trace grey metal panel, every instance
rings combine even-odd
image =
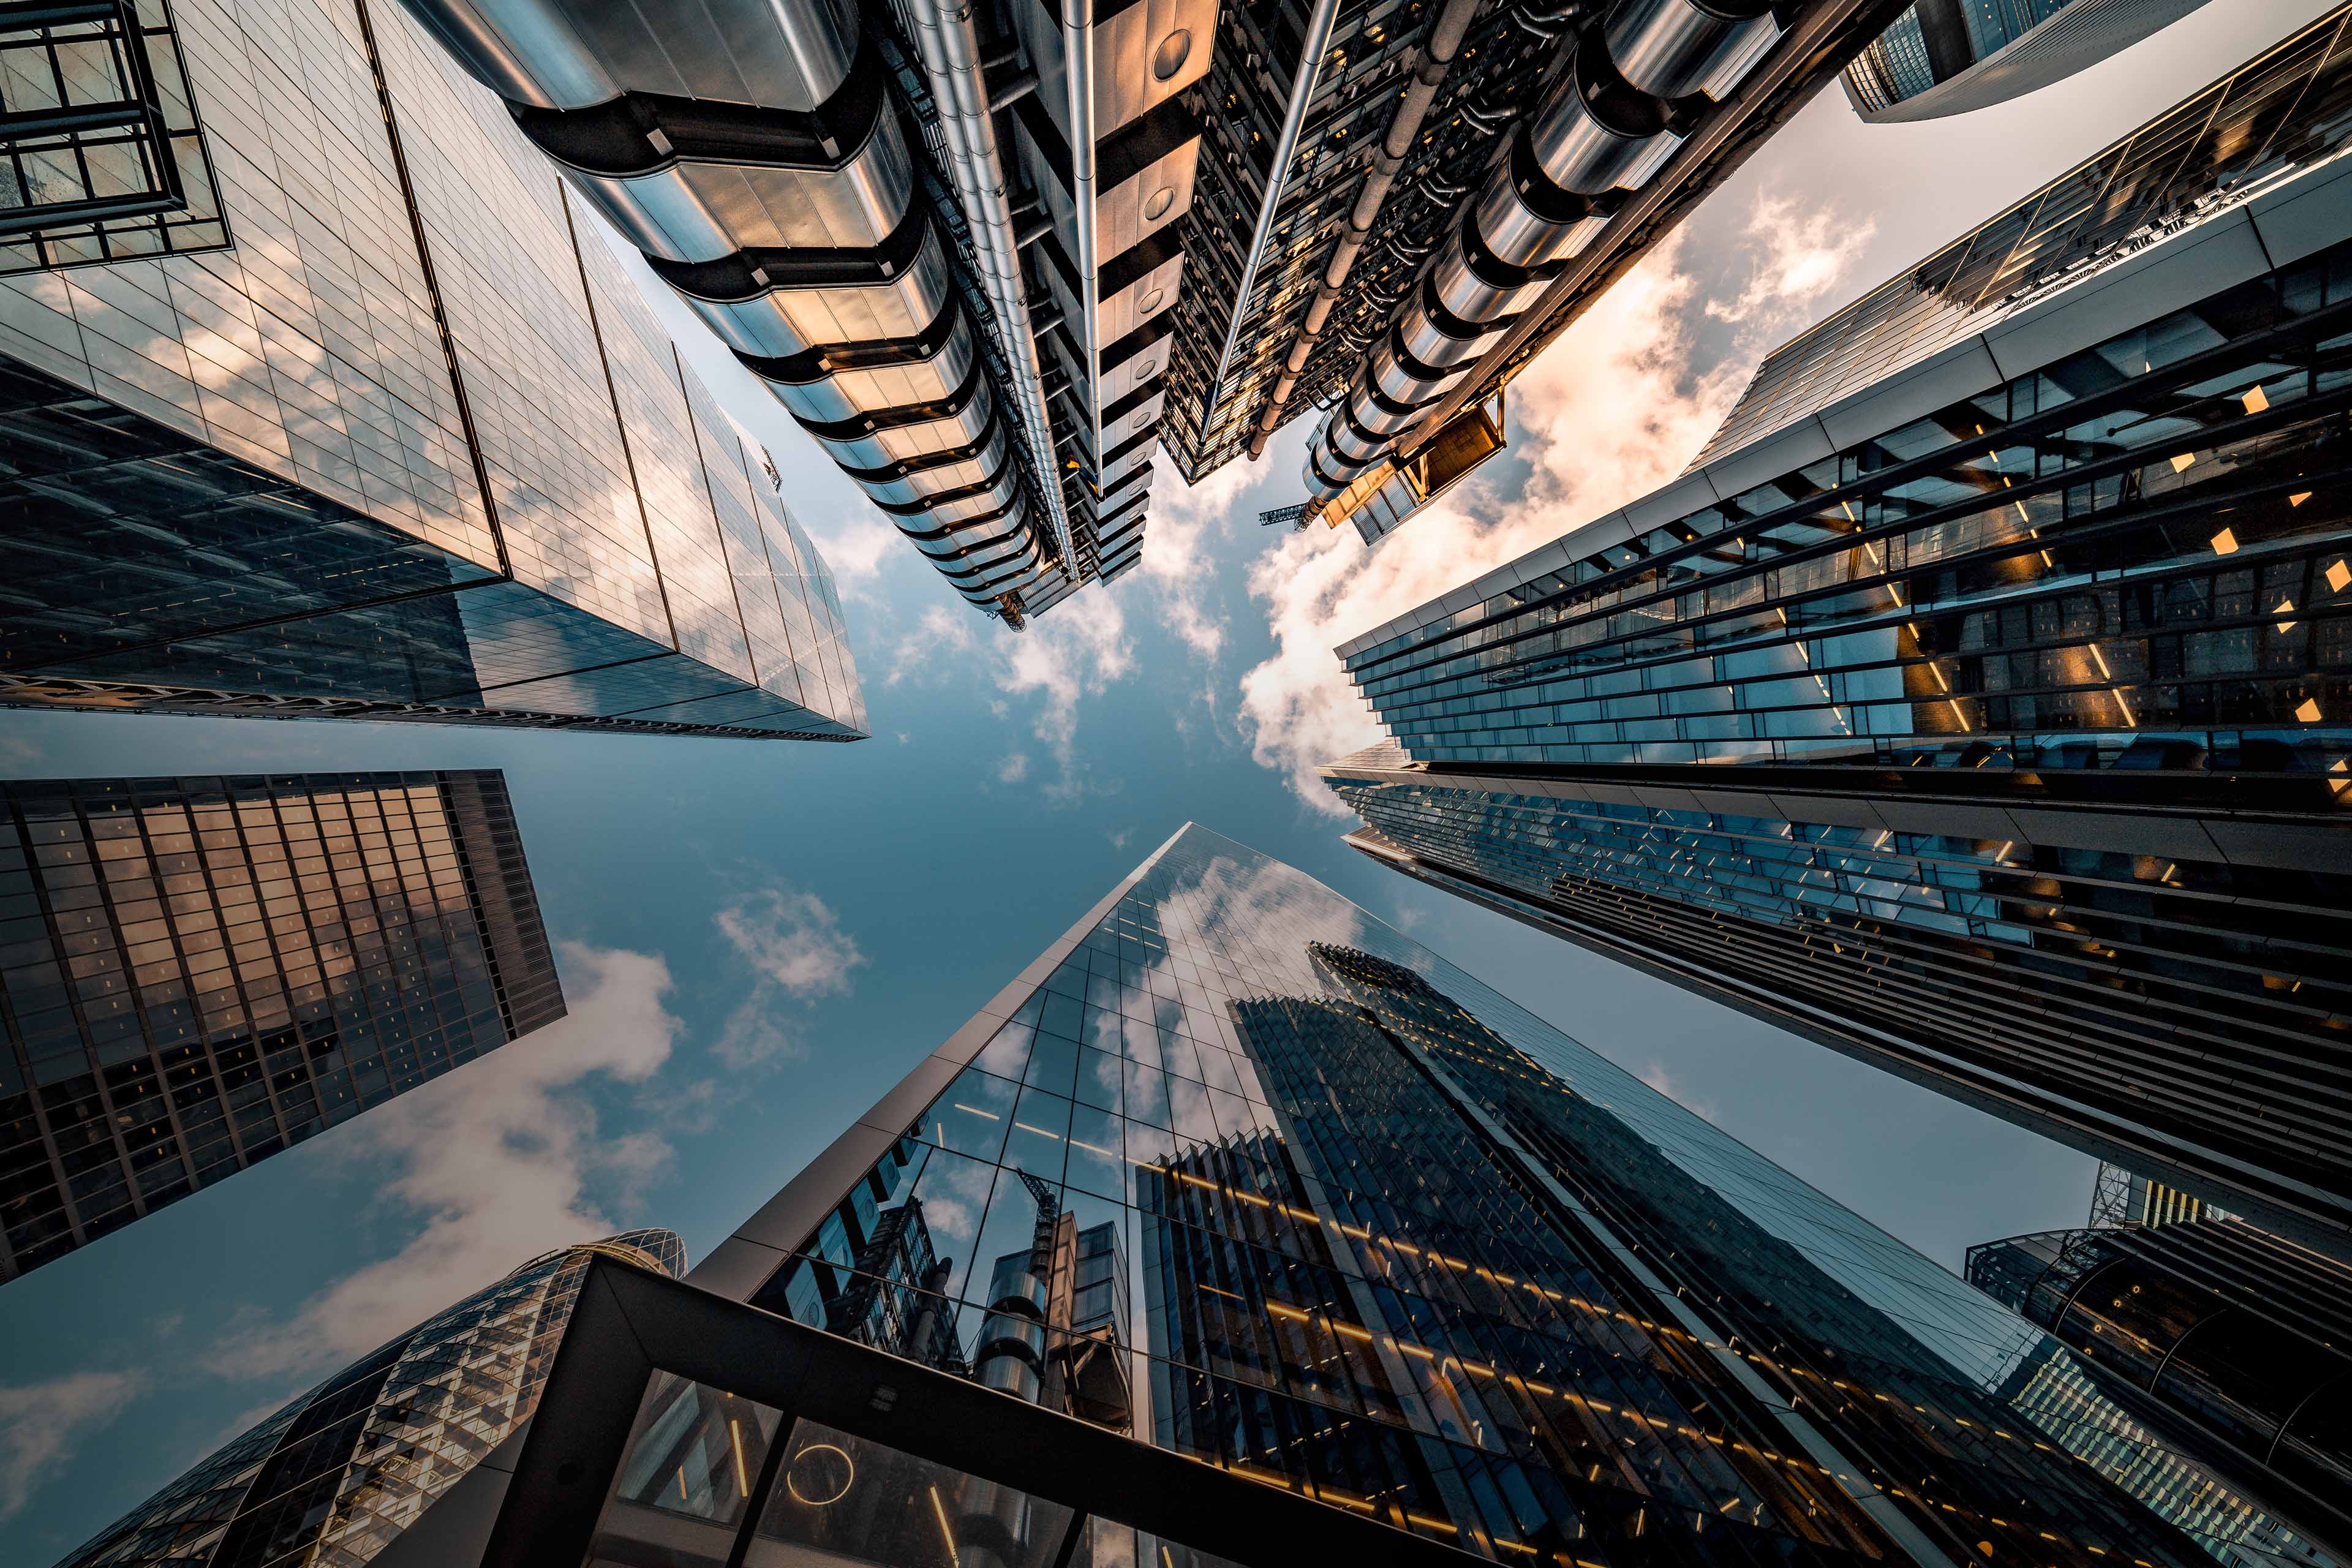
[[[2339,161],[2326,174],[2264,195],[2249,203],[2246,211],[2273,265],[2284,267],[2342,240],[2352,228],[2352,163]]]
[[[2341,874],[2352,871],[2352,834],[2338,828],[2321,829],[2217,816],[2204,825],[2221,857],[2235,864],[2276,867]]]
[[[2060,847],[2093,848],[2120,853],[2201,859],[2220,859],[2216,847],[2194,819],[2124,811],[2089,812],[2039,809],[2019,805],[2007,812],[2021,841]]]
[[[1629,504],[1621,514],[1628,529],[1625,537],[1683,517],[1716,503],[1721,497],[1707,472],[1703,470],[1685,477]],[[1573,537],[1584,554],[1606,546],[1604,542],[1584,547],[1581,529]]]
[[[1885,826],[1898,832],[1937,834],[1966,838],[2032,842],[2009,810],[1946,801],[1913,801],[1887,798],[1878,803],[1878,817]]]
[[[1728,455],[1699,471],[1707,475],[1718,497],[1735,497],[1748,489],[1837,453],[1838,444],[1818,420],[1808,418]]]
[[[1876,808],[1876,803],[1866,798],[1845,796],[1781,795],[1766,797],[1773,813],[1789,821],[1875,829],[1889,826]]]
[[[2249,215],[2242,210],[2209,221],[1986,331],[1983,337],[2003,379],[2014,378],[2271,269]]]
[[[1836,448],[1845,447],[1895,428],[1936,410],[1999,384],[2005,376],[1982,338],[1971,336],[1917,363],[1885,377],[1864,391],[1835,403],[1820,412],[1819,422]]]

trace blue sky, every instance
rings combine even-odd
[[[855,746],[593,737],[318,722],[0,713],[0,763],[16,777],[438,766],[506,770],[572,1016],[0,1289],[0,1562],[49,1563],[299,1388],[540,1249],[636,1223],[674,1226],[698,1258],[1188,817],[1309,871],[1950,1267],[1974,1240],[2079,1220],[2090,1197],[2088,1159],[1374,868],[1339,843],[1349,821],[1299,771],[1375,736],[1328,654],[1333,645],[1672,477],[1706,436],[1762,351],[2318,12],[2326,0],[2223,0],[2108,66],[2008,109],[1924,127],[1862,128],[1834,92],[1818,101],[1514,386],[1513,449],[1482,479],[1370,553],[1346,533],[1261,531],[1255,512],[1297,499],[1305,421],[1284,433],[1258,469],[1229,469],[1188,496],[1163,472],[1140,571],[1071,600],[1017,637],[970,613],[673,300],[648,283],[656,308],[728,409],[769,444],[837,575],[877,734]]]

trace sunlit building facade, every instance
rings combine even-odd
[[[2073,1348],[2090,1376],[2150,1424],[2340,1554],[2352,1540],[2352,1426],[2343,1408],[2352,1391],[2352,1268],[2232,1218],[2199,1219],[2037,1233],[1979,1245],[1967,1255],[1968,1280]]]
[[[861,1561],[915,1563],[982,1549],[1005,1568],[1220,1562],[1975,1563],[1994,1552],[2044,1563],[2196,1564],[2305,1547],[2242,1501],[2197,1513],[2107,1474],[2086,1456],[2135,1432],[2098,1397],[2040,1415],[2011,1394],[2022,1366],[2068,1353],[2027,1322],[1297,870],[1192,825],[1165,844],[676,1289],[632,1287],[577,1336],[509,1482],[470,1502],[467,1518],[499,1512],[484,1563],[766,1561],[803,1543]],[[925,1294],[953,1329],[951,1357],[937,1337],[835,1336],[863,1256],[919,1205],[927,1238]]]
[[[564,1016],[565,1005],[504,778],[496,772],[409,773],[12,782],[0,786],[0,1282],[18,1276]]]
[[[2318,1245],[2352,1246],[2352,1132],[2341,1032],[2351,971],[2352,508],[2336,437],[2352,386],[2342,344],[2352,313],[2352,204],[2337,147],[2352,105],[2341,10],[2194,101],[2186,119],[2235,150],[2244,179],[2199,221],[2153,233],[2084,282],[1977,316],[1918,318],[1927,350],[1915,360],[1875,298],[1810,336],[1818,359],[1765,365],[1749,397],[1782,400],[1675,484],[1346,644],[1339,657],[1391,738],[1323,772],[1366,825],[1349,842],[1388,865]],[[2020,228],[2009,214],[1948,250],[2020,248],[2033,231],[2058,255],[2067,225]],[[2036,198],[2044,210],[2144,163],[2115,152]],[[2159,119],[2170,167],[2186,167],[2179,110]],[[2300,153],[2274,164],[2242,137]]]
[[[782,501],[773,465],[688,372],[586,208],[509,119],[392,0],[323,8],[253,0],[155,0],[0,16],[8,113],[0,128],[0,194],[13,169],[28,199],[0,213],[0,704],[840,740],[865,733],[863,701],[827,568]],[[149,190],[145,204],[75,194]]]
[[[674,1278],[685,1268],[684,1244],[670,1231],[645,1228],[546,1253],[352,1364],[225,1446],[60,1563],[58,1568],[350,1568],[370,1563],[533,1412],[593,1257]]]

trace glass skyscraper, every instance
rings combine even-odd
[[[2108,256],[2080,249],[2076,279],[1972,315],[1921,317],[1910,342],[1873,302],[1807,336],[1815,353],[1759,372],[1786,399],[1673,485],[1341,647],[1340,658],[1391,739],[1323,771],[1366,826],[1349,841],[1381,862],[2319,1245],[2352,1247],[2352,1076],[2340,1040],[2352,1003],[2352,507],[2337,436],[2352,393],[2352,167],[2336,155],[2352,112],[2343,8],[2045,191],[1935,258],[1999,252],[2021,289],[2138,196],[2134,170],[2193,200]]]
[[[1320,1551],[1351,1561],[1567,1563],[1974,1562],[2156,1564],[2334,1561],[2160,1447],[2092,1390],[2059,1405],[2018,1397],[2033,1367],[2070,1353],[1949,1274],[1301,873],[1193,825],[1164,845],[675,1289],[631,1289],[579,1337],[506,1489],[485,1563],[767,1562],[799,1542],[866,1562],[1035,1563],[1290,1563]],[[1146,1526],[1161,1482],[1217,1474],[1228,1493],[1271,1495],[1269,1533],[1203,1548],[1209,1510]],[[2195,1479],[2197,1508],[2137,1475]],[[2118,1444],[2140,1470],[2108,1469]]]
[[[565,1007],[502,774],[493,772],[412,773],[10,782],[0,787],[0,1281],[5,1281],[563,1016]]]
[[[667,1229],[641,1229],[545,1253],[345,1368],[215,1452],[59,1563],[58,1568],[354,1568],[372,1561],[533,1412],[593,1257],[675,1278],[685,1268],[684,1244]]]
[[[143,0],[0,16],[0,197],[12,170],[32,195],[0,215],[0,703],[844,740],[865,733],[864,705],[827,568],[782,502],[773,466],[689,374],[583,204],[505,113],[391,0],[276,12]],[[137,194],[152,186],[154,210],[128,198],[92,208],[74,190]]]
[[[1968,1280],[2071,1346],[2100,1386],[2340,1552],[2352,1538],[2352,1424],[2345,1406],[2352,1393],[2352,1268],[2230,1217],[2207,1217],[2037,1233],[1981,1244],[1967,1256]]]

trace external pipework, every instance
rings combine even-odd
[[[1005,168],[995,140],[993,113],[1036,86],[1036,74],[1005,71],[995,94],[986,87],[969,0],[903,0],[940,111],[942,134],[950,151],[952,176],[972,227],[983,281],[999,321],[1003,351],[1027,405],[1021,426],[1038,473],[1047,478],[1045,500],[1060,555],[1067,563],[1075,546],[1066,502],[1058,481],[1035,338],[1028,309],[1028,291],[1013,224]]]
[[[1314,94],[1337,17],[1338,0],[1316,0],[1306,28],[1280,131],[1268,166],[1266,184],[1234,298],[1228,328],[1200,421],[1204,430],[1212,424],[1244,325],[1244,320],[1269,242],[1308,106]],[[1454,4],[1475,5],[1476,0],[1454,0]]]
[[[505,100],[518,126],[561,167],[572,187],[619,230],[970,603],[996,614],[1070,562],[1069,525],[1057,493],[1040,497],[1023,477],[1015,448],[1027,448],[1045,490],[1058,490],[1045,397],[969,12],[944,0],[911,0],[951,169],[972,233],[983,292],[1003,330],[1010,384],[996,381],[956,279],[949,238],[919,190],[919,157],[892,103],[880,47],[846,0],[709,0],[692,7],[638,8],[586,0],[404,0],[468,71]]]
[[[1346,396],[1331,410],[1311,443],[1304,479],[1316,503],[1328,501],[1384,456],[1426,407],[1467,377],[1481,354],[1601,230],[1628,193],[1646,185],[1674,154],[1696,119],[1733,92],[1780,36],[1768,0],[1618,0],[1599,25],[1579,32],[1570,71],[1538,111],[1516,132],[1481,193],[1470,202],[1391,324],[1376,337]]]
[[[1307,311],[1300,334],[1274,388],[1258,428],[1252,434],[1248,452],[1253,461],[1261,456],[1270,436],[1281,425],[1284,407],[1325,328],[1332,310],[1413,144],[1439,88],[1458,54],[1482,0],[1448,0],[1417,54],[1409,83],[1395,110],[1317,292]]]

